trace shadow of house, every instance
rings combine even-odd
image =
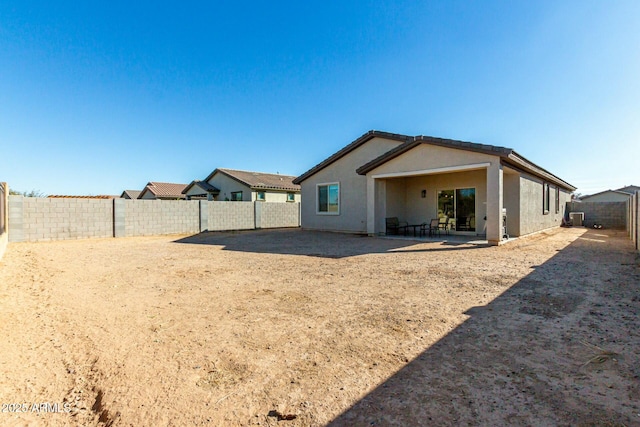
[[[640,410],[640,330],[638,316],[640,310],[638,257],[629,246],[609,244],[613,233],[600,234],[590,231],[533,271],[500,296],[485,306],[473,308],[466,313],[470,318],[421,354],[331,422],[330,426],[379,425],[638,425]]]
[[[424,242],[413,240],[377,238],[362,235],[303,230],[297,229],[274,229],[262,231],[258,230],[227,232],[205,232],[176,240],[175,243],[223,246],[224,250],[244,252],[309,256],[325,258],[343,258],[374,253],[405,252],[428,252],[477,249],[484,246],[457,241]]]

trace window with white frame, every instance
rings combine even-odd
[[[266,199],[266,195],[265,191],[258,191],[257,194],[257,198],[256,196],[257,201],[265,201]]]
[[[321,214],[338,215],[340,210],[339,206],[340,202],[339,189],[339,183],[317,184],[317,213]]]
[[[295,200],[295,193],[291,192],[288,192],[287,195],[287,202],[294,202]]]
[[[238,191],[240,192],[231,192],[231,201],[242,201],[243,199],[243,195],[242,191]]]
[[[555,190],[555,212],[557,215],[560,211],[560,191],[559,187],[556,187]]]

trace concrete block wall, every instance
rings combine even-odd
[[[256,202],[256,228],[269,228],[292,227],[300,227],[300,203],[282,203]]]
[[[595,224],[600,224],[605,228],[626,230],[628,226],[628,202],[568,202],[567,205],[568,212],[584,212],[584,226],[591,228]]]
[[[8,219],[9,209],[8,204],[9,188],[6,182],[0,182],[0,261],[5,253],[8,241]]]
[[[58,198],[54,199],[33,197],[25,197],[12,195],[9,199],[9,242],[62,240],[88,238],[113,237],[113,204],[111,200],[101,199],[67,198]]]
[[[171,200],[124,200],[124,235],[128,237],[133,236],[145,236],[154,235],[199,233],[200,229],[199,201]]]
[[[125,237],[176,234],[193,234],[205,231],[247,230],[261,228],[299,227],[300,223],[300,203],[230,202],[167,200],[147,200],[64,198],[54,199],[10,196],[8,203],[8,242],[26,242],[101,237]]]
[[[254,205],[262,202],[228,202],[224,201],[220,202],[209,201],[203,202],[208,204],[207,231],[214,231],[237,230],[247,230],[256,228],[255,213],[255,209]]]

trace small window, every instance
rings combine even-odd
[[[295,194],[292,192],[288,192],[287,195],[287,202],[295,202]]]
[[[238,191],[240,192],[231,192],[231,201],[242,201],[243,199],[243,195],[242,191]]]
[[[317,214],[326,214],[339,215],[339,183],[330,183],[328,184],[319,184],[317,187]]]
[[[560,190],[557,186],[555,189],[555,212],[557,215],[560,211]]]
[[[543,185],[543,214],[549,214],[550,202],[550,188],[549,184],[545,183]]]
[[[266,197],[266,195],[264,191],[258,191],[257,194],[257,200],[260,201],[265,201]]]

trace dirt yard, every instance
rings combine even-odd
[[[622,232],[565,228],[497,247],[407,241],[288,230],[144,238],[105,239],[10,245],[0,265],[0,404],[0,425],[160,426],[223,425],[301,426],[462,425],[577,425],[640,426],[640,259]]]

